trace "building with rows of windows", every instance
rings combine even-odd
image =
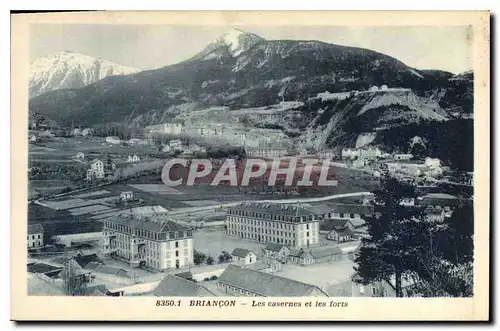
[[[144,266],[161,271],[169,269],[176,269],[186,267],[193,264],[193,236],[192,229],[168,219],[163,215],[152,214],[147,216],[141,216],[130,213],[123,213],[116,216],[106,219],[103,226],[103,253],[109,255],[113,255],[127,261],[130,265],[135,267]]]
[[[226,220],[227,232],[228,235],[251,239],[264,243],[277,243],[296,248],[308,247],[317,245],[319,240],[319,217],[311,210],[297,205],[269,203],[253,203],[245,202],[229,208]]]

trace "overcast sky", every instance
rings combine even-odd
[[[102,58],[140,69],[153,69],[182,61],[194,55],[231,28],[226,26],[214,27],[139,25],[37,24],[31,26],[30,37],[30,61],[59,51],[66,50]],[[419,69],[438,69],[457,73],[472,69],[470,30],[466,27],[378,27],[374,28],[362,27],[319,26],[313,27],[292,27],[237,26],[242,30],[254,33],[268,40],[284,39],[301,40],[318,40],[330,43],[367,48],[392,56],[412,67]]]

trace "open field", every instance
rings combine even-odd
[[[89,218],[81,216],[73,216],[67,211],[58,211],[42,206],[34,204],[28,204],[28,224],[32,224],[41,223],[44,229],[44,240],[47,244],[51,242],[50,238],[54,235],[71,234],[89,232],[97,232],[102,230],[102,223],[90,220]]]
[[[222,227],[218,228],[207,228],[195,231],[194,234],[194,249],[207,255],[212,256],[215,260],[220,255],[222,251],[226,251],[230,253],[236,248],[244,248],[252,250],[256,253],[260,254],[265,245],[248,239],[243,239],[238,237],[234,237],[226,235],[225,231]]]

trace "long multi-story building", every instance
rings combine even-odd
[[[163,215],[158,215],[154,214],[146,216],[135,215],[132,213],[122,213],[114,217],[109,218],[104,221],[103,232],[103,253],[114,255],[128,262],[131,266],[138,267],[143,265],[159,271],[170,269],[176,269],[186,267],[193,264],[193,236],[192,229],[168,219]]]
[[[319,216],[312,211],[299,205],[264,203],[253,203],[245,202],[229,208],[227,216],[226,223],[228,235],[251,239],[264,243],[273,242],[296,248],[308,247],[317,245],[319,240]]]

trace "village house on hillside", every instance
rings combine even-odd
[[[308,284],[275,275],[230,264],[218,279],[217,288],[228,295],[237,296],[270,297],[327,297],[328,295],[315,285]]]
[[[413,158],[413,155],[411,154],[396,154],[393,156],[394,160],[409,160]]]
[[[44,230],[42,225],[40,224],[30,224],[32,225],[28,225],[27,240],[27,244],[28,248],[39,248],[44,246]]]
[[[106,143],[113,144],[120,144],[121,142],[120,138],[116,136],[109,136],[105,138]]]
[[[360,156],[360,152],[358,149],[352,148],[343,148],[341,152],[341,156],[342,160],[348,159],[352,159],[356,158]]]
[[[135,163],[140,162],[140,157],[135,154],[131,155],[129,155],[127,161],[129,163]]]
[[[250,156],[255,157],[272,158],[276,158],[284,156],[287,154],[287,149],[283,147],[265,146],[263,147],[246,147],[245,150],[247,155]]]
[[[181,140],[176,139],[169,141],[169,146],[171,150],[179,150],[179,151],[183,149],[183,145]]]
[[[132,191],[124,191],[120,193],[120,200],[124,201],[128,201],[133,200],[134,196]]]
[[[78,152],[75,157],[77,160],[82,161],[85,159],[85,156],[83,152]]]
[[[173,121],[168,123],[164,123],[163,126],[163,133],[166,134],[174,135],[178,135],[184,132],[185,128],[184,127],[184,122],[179,120],[175,120]]]
[[[335,159],[336,155],[334,151],[332,150],[323,150],[319,152],[318,153],[318,157],[323,160],[328,160],[330,161]]]
[[[94,159],[90,164],[90,169],[87,170],[86,179],[89,181],[97,179],[101,179],[105,177],[105,175],[104,162],[98,159]]]

